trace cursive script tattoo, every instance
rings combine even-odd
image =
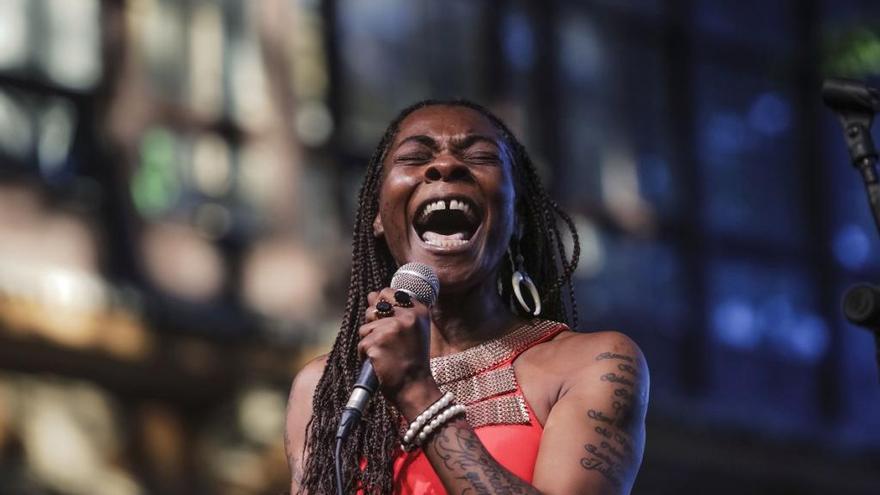
[[[617,367],[619,370],[630,374],[637,378],[639,377],[639,373],[637,369],[629,364],[625,364],[621,363]]]
[[[601,380],[604,381],[626,385],[633,388],[635,384],[630,380],[620,375],[613,373],[607,373],[601,376]]]
[[[624,355],[614,353],[610,352],[604,352],[596,356],[595,360],[597,361],[610,359],[621,360],[631,363],[635,361],[632,357]]]
[[[615,486],[621,485],[620,472],[620,468],[618,464],[614,462],[607,456],[603,454],[592,444],[587,444],[583,447],[587,450],[587,455],[580,460],[581,466],[588,470],[593,470],[598,472],[602,475]]]
[[[593,410],[595,409],[590,409],[587,414],[589,418],[603,422],[609,424],[614,424],[614,419],[608,416],[601,411]]]
[[[589,443],[584,446],[585,450],[594,456],[598,458],[604,462],[609,465],[614,465],[614,460],[594,445],[591,443]]]
[[[593,429],[597,432],[606,438],[612,438],[612,434],[608,429],[601,426],[597,426]]]
[[[601,447],[610,453],[615,457],[620,460],[625,460],[626,456],[611,444],[603,440],[600,444]]]
[[[487,486],[482,482],[478,474],[474,472],[467,472],[463,476],[458,478],[468,481],[473,489],[474,493],[481,494],[488,494],[490,493]]]
[[[617,360],[614,371],[609,370],[599,376],[599,381],[613,385],[608,389],[610,396],[607,403],[611,410],[594,408],[587,410],[587,416],[593,423],[593,431],[602,436],[583,445],[584,455],[580,460],[581,466],[586,470],[598,472],[614,486],[620,486],[633,476],[638,467],[640,454],[635,447],[632,435],[639,434],[639,420],[642,416],[647,398],[646,391],[641,391],[642,370],[637,359],[630,356],[608,352],[603,352],[595,357],[596,361]]]
[[[462,481],[466,486],[460,493],[464,494],[485,495],[499,494],[520,495],[539,495],[534,488],[502,467],[488,452],[470,427],[460,427],[452,424],[438,432],[430,442],[430,446],[443,463],[444,467],[455,475],[455,479]]]
[[[614,396],[620,398],[628,400],[632,400],[633,396],[632,392],[629,389],[625,388],[616,388],[614,392]]]
[[[615,433],[614,435],[614,439],[623,449],[627,454],[633,454],[633,452],[629,438],[625,434]]]

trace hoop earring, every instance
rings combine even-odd
[[[538,316],[542,308],[540,297],[537,288],[529,276],[523,268],[524,260],[521,254],[516,255],[516,263],[514,263],[513,256],[509,248],[508,253],[513,271],[511,282],[515,297],[519,305],[525,312],[534,316]],[[534,309],[529,308],[523,297],[521,287],[524,282],[535,305]]]

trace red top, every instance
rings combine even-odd
[[[531,483],[543,429],[529,404],[524,400],[529,419],[529,424],[494,424],[476,427],[474,431],[487,450],[498,463],[524,481]],[[394,462],[395,493],[402,495],[446,495],[446,491],[426,456],[420,448],[408,453],[400,450]],[[523,352],[533,346],[551,339],[568,328],[563,324],[558,324],[547,332],[542,332],[537,339],[518,349],[505,360],[480,374],[510,365]],[[515,390],[499,396],[516,395],[522,396],[522,391],[517,381]]]

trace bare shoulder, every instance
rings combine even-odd
[[[294,379],[290,391],[287,408],[284,436],[284,444],[292,479],[292,489],[297,487],[302,471],[302,461],[304,453],[306,430],[312,415],[313,396],[327,363],[327,355],[321,355],[308,362],[297,374]]]
[[[553,353],[567,363],[582,369],[588,366],[601,366],[603,360],[616,360],[646,367],[644,355],[635,341],[624,333],[613,331],[605,331],[588,333],[571,331],[565,331],[550,342],[553,347]]]
[[[299,416],[311,416],[312,399],[318,383],[324,371],[327,361],[327,355],[325,354],[313,359],[306,363],[303,367],[296,375],[293,380],[289,394],[287,412],[287,421],[288,425]]]
[[[563,389],[577,388],[585,382],[593,384],[597,378],[601,381],[613,380],[617,377],[625,377],[638,378],[633,384],[641,395],[646,395],[649,382],[649,372],[647,363],[643,353],[635,341],[625,334],[615,331],[607,331],[587,333],[568,331],[561,333],[558,337],[547,343],[543,355],[545,361],[560,369],[568,379]]]
[[[323,354],[314,358],[307,362],[294,378],[291,390],[291,395],[297,391],[303,391],[314,392],[318,382],[323,374],[327,362],[328,354]]]

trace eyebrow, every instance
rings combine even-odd
[[[453,148],[458,149],[465,149],[478,142],[487,142],[495,146],[500,148],[499,144],[493,139],[487,136],[479,134],[467,134],[467,135],[454,137],[450,140]],[[397,146],[398,148],[411,141],[419,143],[432,149],[436,150],[439,146],[436,140],[429,136],[420,134],[407,137],[400,142]]]
[[[468,134],[468,135],[461,137],[456,136],[451,139],[452,146],[458,149],[465,149],[479,142],[487,142],[499,148],[499,146],[495,139],[479,134]]]
[[[413,141],[428,147],[432,149],[437,149],[438,147],[436,140],[426,135],[414,135],[406,138],[401,141],[397,146],[398,148],[409,142]]]

